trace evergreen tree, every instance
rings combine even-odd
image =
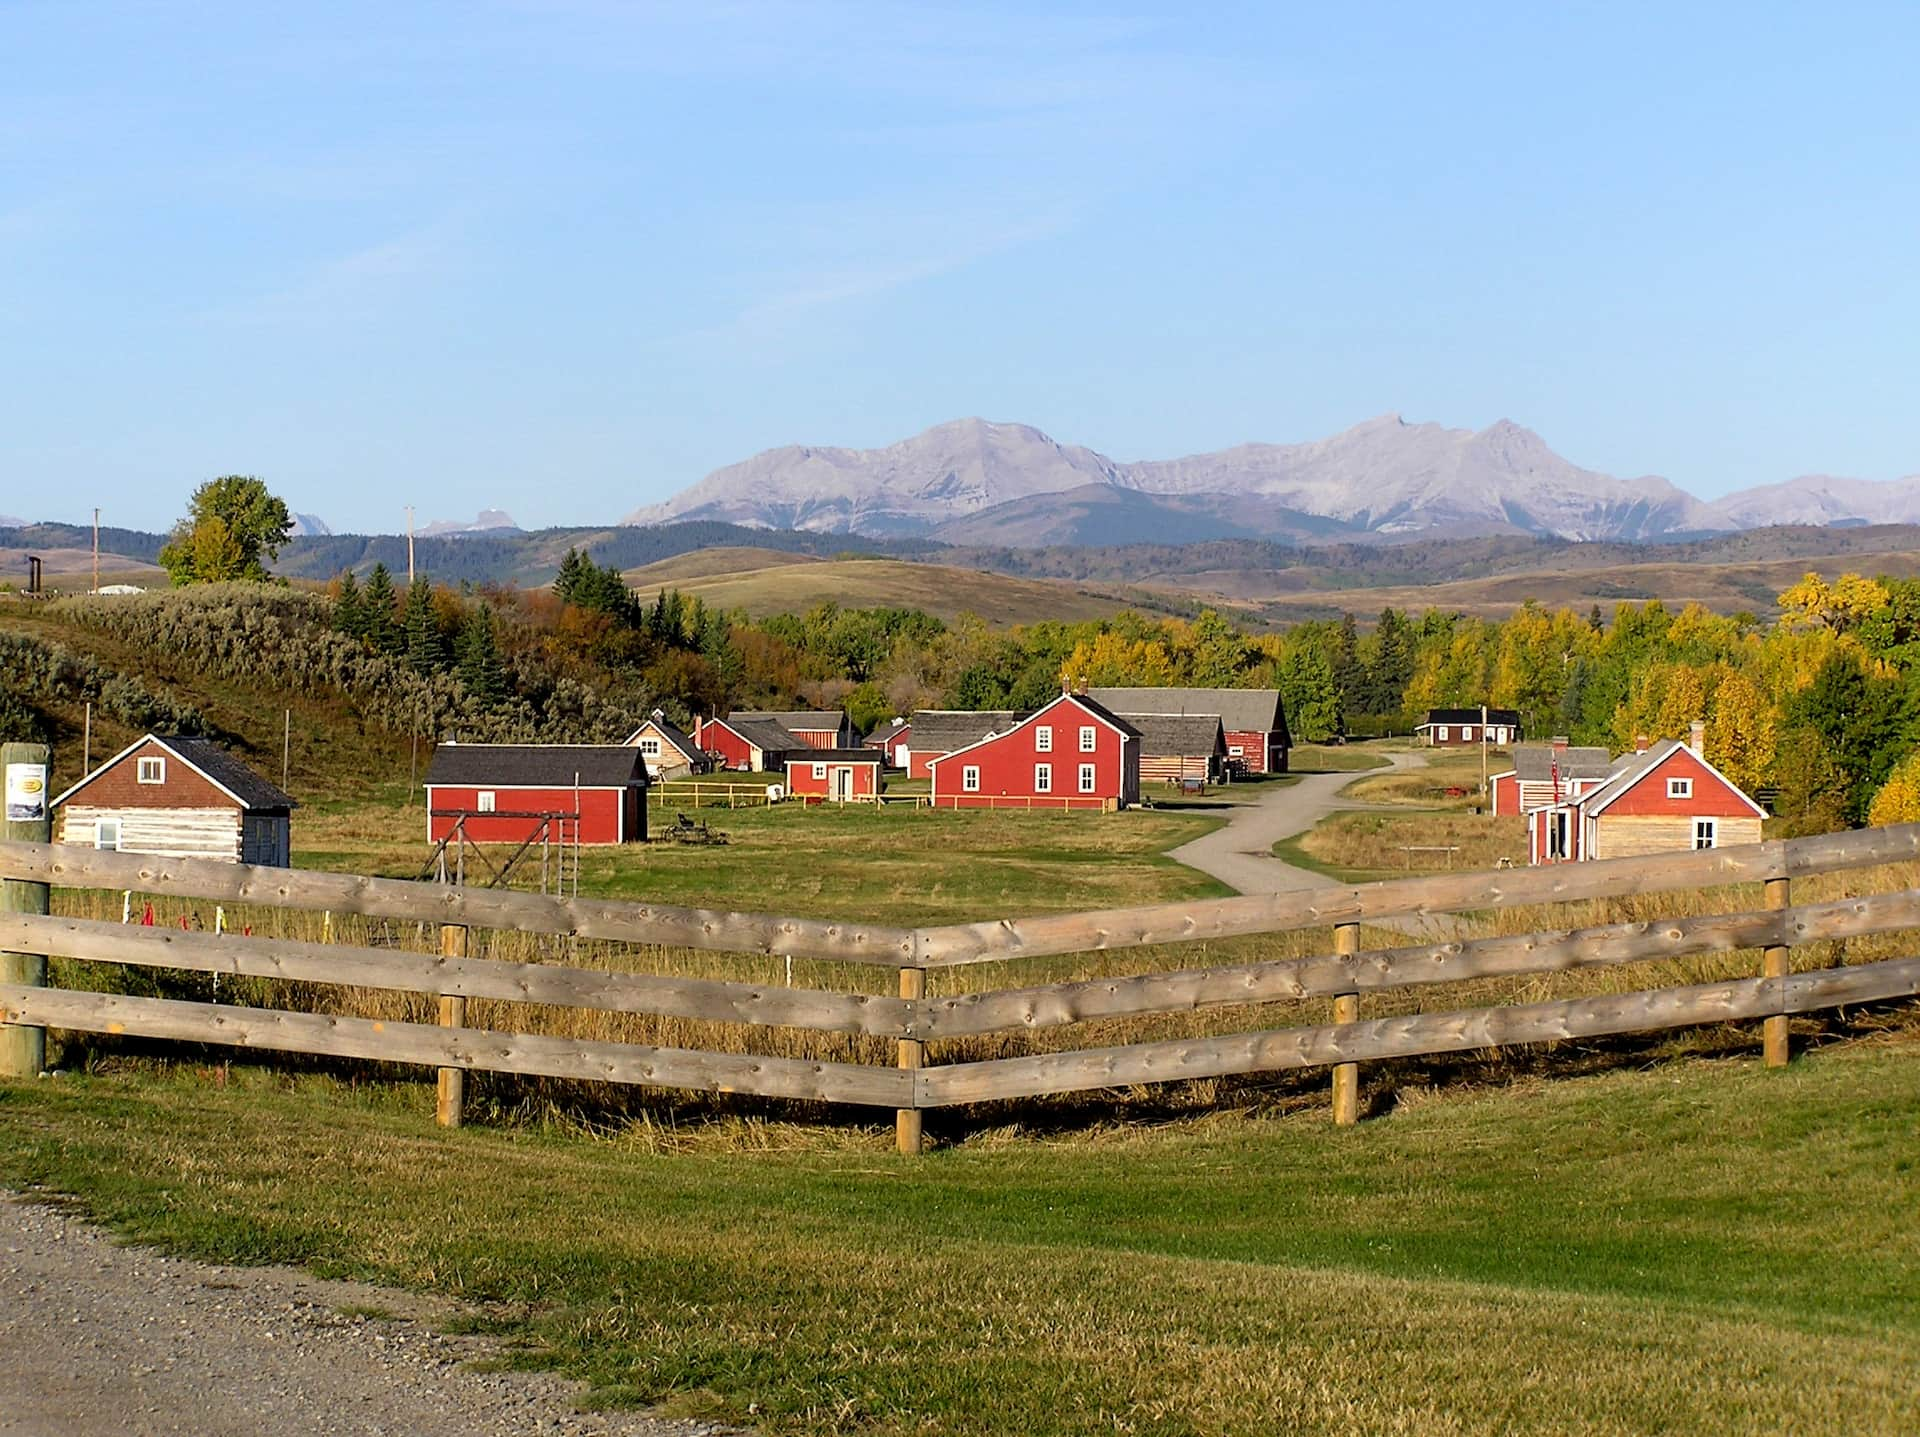
[[[1401,714],[1405,706],[1405,692],[1414,670],[1416,638],[1413,628],[1401,613],[1388,606],[1380,614],[1375,634],[1375,652],[1365,677],[1365,696],[1359,711],[1376,716]]]
[[[458,660],[460,677],[470,696],[484,707],[492,707],[504,696],[505,684],[498,648],[493,615],[485,604],[476,604],[469,609],[458,640]]]
[[[392,655],[400,651],[402,637],[395,617],[396,595],[392,578],[384,563],[376,562],[361,596],[361,606],[363,614],[363,637],[376,651]]]
[[[433,607],[431,586],[425,575],[420,575],[410,584],[405,603],[404,629],[407,662],[415,672],[425,675],[446,666],[446,656]]]
[[[354,638],[365,639],[367,626],[365,610],[360,589],[351,570],[347,569],[341,574],[333,610],[334,627],[339,631]]]
[[[1363,711],[1365,679],[1359,656],[1359,642],[1356,622],[1352,612],[1343,613],[1331,637],[1329,657],[1333,683],[1341,704],[1342,713]]]
[[[579,603],[578,594],[583,569],[588,561],[571,545],[564,555],[552,586],[555,594],[563,603]]]

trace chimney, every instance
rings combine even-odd
[[[1643,734],[1637,734],[1635,738],[1635,751],[1638,753],[1644,753],[1650,747],[1650,741],[1647,735]]]
[[[1701,720],[1694,720],[1690,726],[1689,747],[1697,758],[1703,756],[1706,724]]]
[[[1555,754],[1563,754],[1568,750],[1570,741],[1567,735],[1553,735],[1550,740],[1551,747]]]

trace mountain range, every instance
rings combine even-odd
[[[1480,432],[1413,422],[1390,413],[1320,441],[1287,445],[1257,443],[1171,460],[1122,463],[1086,447],[1062,444],[1032,426],[970,418],[945,423],[883,449],[783,446],[715,471],[669,500],[634,511],[622,522],[641,526],[697,520],[882,538],[920,536],[957,544],[1018,546],[1190,542],[1242,536],[1308,543],[1388,541],[1518,533],[1583,541],[1659,542],[1782,524],[1834,525],[1920,522],[1920,475],[1884,483],[1811,475],[1703,502],[1656,475],[1622,479],[1575,465],[1554,452],[1537,433],[1504,419]]]

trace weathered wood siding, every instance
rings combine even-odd
[[[193,808],[183,807],[128,808],[83,806],[69,802],[59,810],[57,842],[93,847],[98,845],[98,822],[103,819],[120,822],[118,851],[167,857],[197,857],[242,862],[242,812],[233,806]]]
[[[1140,777],[1143,782],[1173,782],[1186,778],[1206,780],[1211,777],[1210,756],[1205,754],[1181,755],[1156,754],[1142,756],[1140,763]]]
[[[1617,813],[1611,808],[1595,818],[1592,851],[1582,857],[1603,858],[1627,857],[1690,850],[1694,847],[1694,815]],[[1717,827],[1716,848],[1761,842],[1762,820],[1752,817],[1714,817]]]

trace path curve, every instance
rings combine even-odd
[[[1347,785],[1365,777],[1426,766],[1429,757],[1424,750],[1399,750],[1384,754],[1390,766],[1360,771],[1303,774],[1296,782],[1263,790],[1253,801],[1229,808],[1225,825],[1168,852],[1168,857],[1216,878],[1242,894],[1286,892],[1337,885],[1336,879],[1288,864],[1273,854],[1274,843],[1309,830],[1335,811],[1395,811],[1390,805],[1369,805],[1340,797]]]
[[[291,1432],[326,1437],[515,1437],[712,1437],[735,1430],[707,1422],[661,1419],[633,1412],[579,1413],[574,1406],[581,1385],[545,1373],[474,1372],[466,1364],[501,1354],[491,1339],[444,1335],[435,1329],[460,1309],[450,1302],[358,1284],[323,1281],[287,1268],[225,1266],[167,1257],[151,1250],[126,1246],[58,1210],[0,1190],[0,1433],[34,1437],[86,1437],[121,1433],[153,1437],[277,1437]]]

